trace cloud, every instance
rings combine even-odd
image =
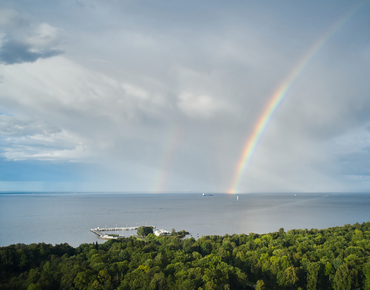
[[[61,132],[59,128],[52,126],[48,124],[44,121],[30,120],[20,119],[8,114],[3,114],[5,115],[0,115],[0,135],[4,137],[19,137],[40,134],[48,135],[53,134],[57,134]]]
[[[42,121],[24,120],[14,117],[0,115],[0,124],[0,151],[7,160],[28,160],[51,161],[59,161],[70,162],[80,160],[89,156],[88,151],[86,146],[82,144],[80,139],[71,133],[48,124]]]
[[[2,32],[0,43],[0,63],[8,65],[26,62],[34,62],[41,58],[48,58],[62,54],[64,52],[56,47],[61,43],[61,31],[47,23],[41,23],[36,25],[32,23],[16,11],[7,9],[9,10],[0,10],[0,18],[3,17],[0,23],[0,28]]]
[[[9,163],[22,160],[58,163],[75,161],[96,163],[102,169],[101,188],[108,185],[104,179],[109,178],[118,189],[149,190],[159,172],[168,177],[164,182],[164,189],[183,189],[224,191],[228,189],[244,146],[273,92],[305,53],[327,28],[347,10],[347,4],[326,5],[313,1],[297,5],[293,3],[278,5],[272,1],[254,4],[247,2],[227,4],[221,1],[209,2],[190,1],[179,4],[160,1],[148,5],[141,1],[93,1],[93,7],[72,2],[54,3],[40,7],[25,1],[8,1],[14,9],[0,11],[0,54],[2,63],[15,65],[1,65],[0,110],[16,117],[0,115],[0,152]],[[345,175],[365,175],[365,171],[356,171],[356,166],[365,166],[366,141],[348,133],[368,125],[370,114],[368,53],[370,45],[357,26],[362,20],[365,28],[369,26],[366,12],[361,21],[356,16],[332,36],[301,73],[272,117],[255,150],[240,187],[240,191],[266,191],[338,189],[346,183]],[[177,136],[171,128],[181,128],[181,138]],[[351,144],[342,147],[343,140],[353,140]]]
[[[81,144],[77,145],[75,148],[71,149],[55,150],[55,148],[45,148],[42,150],[33,146],[18,145],[12,144],[12,147],[6,148],[6,151],[3,155],[6,159],[15,161],[24,160],[53,161],[64,161],[75,162],[82,158],[86,158],[88,155],[86,151],[86,147]]]
[[[58,50],[43,50],[36,52],[32,51],[33,47],[27,43],[23,43],[12,40],[5,40],[0,50],[0,62],[7,65],[25,62],[33,62],[41,58],[47,58],[59,55],[63,53],[62,51]]]
[[[205,118],[209,117],[218,110],[222,107],[216,103],[216,101],[207,95],[195,95],[191,93],[183,93],[179,95],[178,107],[186,114],[192,117]]]
[[[8,30],[12,31],[18,29],[27,25],[28,23],[27,17],[22,17],[20,13],[13,9],[8,8],[7,8],[0,9],[0,29],[3,30]]]

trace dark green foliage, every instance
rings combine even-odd
[[[66,244],[57,245],[39,244],[24,245],[20,244],[0,248],[0,289],[115,289],[251,289],[246,285],[258,283],[256,289],[275,290],[294,289],[298,290],[309,289],[325,290],[330,289],[342,290],[347,289],[370,289],[370,223],[365,223],[319,230],[291,230],[286,233],[283,228],[276,232],[263,235],[253,234],[245,235],[205,236],[197,240],[193,238],[181,240],[177,237],[184,231],[174,232],[175,236],[159,236],[149,235],[145,241],[134,238],[107,241],[103,244],[83,244],[75,249]]]
[[[190,234],[190,233],[184,230],[182,230],[178,232],[177,233],[175,229],[172,229],[171,236],[179,238],[184,238],[185,236]]]
[[[149,234],[153,234],[153,228],[151,227],[141,226],[139,227],[138,227],[137,231],[137,235],[140,237],[145,237],[149,235]]]

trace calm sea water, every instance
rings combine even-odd
[[[105,227],[147,225],[151,225],[171,231],[172,228],[189,231],[195,238],[205,235],[216,235],[250,233],[265,233],[277,231],[282,227],[286,230],[293,229],[316,228],[320,229],[335,226],[341,226],[345,224],[362,223],[370,220],[370,194],[340,194],[336,193],[314,194],[248,194],[240,195],[237,201],[237,195],[217,194],[204,197],[199,194],[128,194],[110,193],[106,194],[88,193],[34,193],[1,193],[0,198],[0,246],[19,243],[25,244],[42,242],[54,244],[67,243],[73,246],[77,246],[82,243],[103,242],[88,229],[99,227]]]

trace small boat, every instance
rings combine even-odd
[[[203,193],[202,196],[214,196],[211,194],[207,194]]]

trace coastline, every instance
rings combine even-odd
[[[202,236],[249,233],[265,233],[278,231],[282,227],[287,230],[299,228],[315,228],[320,229],[367,221],[369,220],[368,209],[370,202],[370,195],[362,194],[298,194],[261,194],[239,195],[239,201],[235,195],[214,195],[208,198],[193,194],[140,195],[112,194],[82,194],[44,194],[0,195],[0,210],[1,214],[0,225],[4,234],[0,236],[0,247],[18,243],[30,244],[43,242],[53,244],[67,243],[75,247],[83,243],[103,243],[107,239],[100,239],[89,231],[99,225],[146,225],[149,221],[159,228],[169,229],[185,229],[191,233],[195,239]],[[123,231],[120,235],[129,236],[130,232]]]

